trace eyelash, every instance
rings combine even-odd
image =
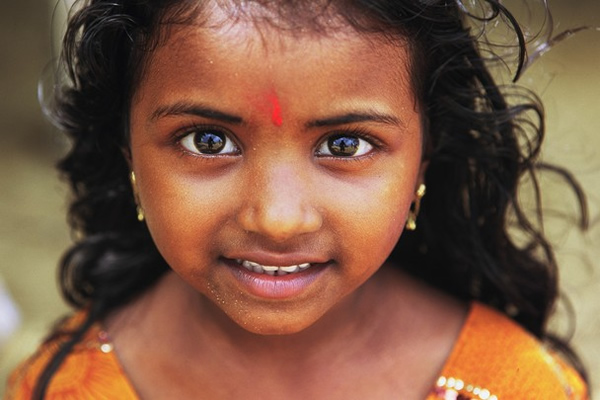
[[[363,155],[355,156],[346,156],[348,157],[331,155],[318,155],[318,157],[345,161],[359,161],[373,157],[375,152],[384,148],[385,146],[382,141],[372,136],[369,131],[363,128],[353,128],[351,129],[329,132],[318,142],[317,149],[334,136],[353,136],[363,140],[373,147],[370,151]]]
[[[170,141],[170,144],[177,148],[182,153],[180,154],[189,156],[189,155],[203,159],[214,159],[222,157],[241,154],[241,147],[232,132],[220,126],[207,124],[208,125],[200,125],[194,124],[194,125],[180,129],[175,133]],[[206,153],[194,152],[186,148],[182,143],[188,136],[208,131],[214,131],[226,136],[228,142],[231,142],[239,151],[235,153],[227,153],[223,154],[219,153],[212,154]]]
[[[184,155],[190,155],[202,158],[210,159],[242,154],[241,147],[232,132],[219,126],[213,125],[191,125],[193,126],[180,129],[173,136],[171,144],[175,146]],[[314,151],[317,158],[333,159],[347,162],[350,161],[357,161],[372,158],[377,150],[384,148],[384,143],[371,135],[368,130],[361,128],[351,128],[353,129],[330,131],[320,139]],[[191,135],[210,130],[218,132],[226,136],[228,141],[230,141],[239,149],[239,153],[213,154],[191,152],[182,145],[182,141],[187,137]],[[356,156],[340,156],[325,154],[317,154],[317,149],[333,137],[336,136],[345,136],[358,138],[367,142],[373,148],[365,154]]]

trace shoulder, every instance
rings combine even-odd
[[[470,312],[459,337],[437,384],[437,393],[445,396],[450,392],[463,394],[462,398],[483,399],[518,399],[522,398],[535,399],[587,399],[586,388],[578,374],[557,355],[551,352],[533,336],[516,323],[504,315],[488,307],[478,303],[473,303]]]
[[[95,325],[91,328],[82,341],[70,353],[57,371],[53,376],[46,393],[45,399],[62,399],[66,398],[83,399],[110,398],[137,399],[135,393],[129,384],[112,350],[112,345],[107,341],[103,340],[103,333],[99,326]],[[37,383],[47,364],[58,351],[64,339],[58,336],[43,343],[32,356],[26,360],[10,375],[4,400],[31,399]],[[76,324],[82,320],[83,315],[79,313],[67,321],[59,330]]]

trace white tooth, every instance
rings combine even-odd
[[[292,265],[294,266],[279,267],[280,271],[283,271],[287,273],[294,273],[298,271],[299,270],[299,266],[297,265]]]
[[[272,276],[281,276],[286,275],[290,273],[295,273],[307,269],[312,265],[309,263],[303,263],[298,265],[284,266],[265,266],[252,261],[236,259],[236,263],[237,262],[247,269],[254,272],[263,274],[266,273]]]
[[[240,259],[236,259],[235,261],[237,262],[235,263],[242,264],[242,261],[244,260]]]
[[[260,264],[250,261],[244,261],[245,264],[246,262],[249,266],[251,271],[253,271],[257,273],[262,273],[264,272],[262,268],[262,266],[260,266]]]
[[[251,271],[253,270],[251,263],[248,261],[243,261],[241,265],[247,269]]]

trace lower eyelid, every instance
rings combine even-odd
[[[372,151],[367,154],[355,157],[344,157],[326,156],[318,157],[318,162],[325,168],[333,171],[346,172],[353,171],[357,169],[362,169],[368,167],[377,156],[377,152]]]

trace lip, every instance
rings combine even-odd
[[[275,265],[279,266],[296,265],[308,262],[311,262],[311,267],[299,272],[281,276],[274,276],[250,271],[241,265],[234,259],[224,259],[226,264],[230,269],[234,277],[242,289],[252,295],[260,298],[274,300],[281,300],[288,299],[299,296],[309,290],[312,285],[323,272],[331,265],[331,261],[324,261],[314,262],[307,261],[308,258],[299,258],[295,256],[269,257],[253,257],[248,254],[238,259],[250,260],[264,265]]]

